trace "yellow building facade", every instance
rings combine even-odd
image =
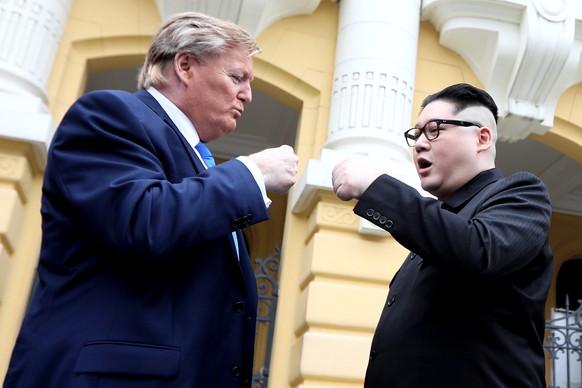
[[[267,257],[280,242],[279,290],[268,377],[270,387],[362,387],[371,339],[384,303],[389,282],[408,252],[387,234],[362,223],[352,212],[354,202],[340,202],[330,189],[329,165],[339,158],[352,155],[376,160],[377,156],[360,152],[377,134],[356,128],[364,139],[333,129],[341,127],[341,68],[347,63],[357,63],[358,53],[348,54],[358,44],[346,42],[348,33],[360,25],[349,22],[361,7],[376,7],[377,0],[289,1],[283,12],[276,5],[286,2],[266,1],[259,22],[240,3],[238,11],[255,35],[263,52],[255,58],[254,92],[291,112],[294,129],[292,145],[299,156],[300,181],[287,196],[274,196],[270,220],[247,231],[253,256]],[[407,74],[411,81],[396,87],[404,102],[394,102],[393,124],[379,139],[387,145],[379,152],[402,174],[413,181],[411,160],[406,160],[406,148],[394,145],[392,138],[409,127],[424,96],[453,83],[468,82],[489,90],[499,103],[505,126],[499,125],[505,146],[499,150],[520,156],[519,160],[503,159],[507,170],[532,165],[543,173],[556,204],[551,233],[556,278],[564,261],[582,258],[582,95],[582,65],[568,60],[582,34],[582,7],[574,1],[564,1],[561,7],[550,1],[410,1],[421,17],[403,33],[415,37],[407,56],[412,59],[412,67],[398,62],[403,53],[390,46],[400,40],[398,24],[385,20],[394,34],[377,39],[363,31],[353,33],[362,43],[370,39],[379,56],[375,66],[381,67],[388,57],[393,74]],[[115,69],[139,69],[152,37],[168,13],[187,9],[213,13],[213,2],[134,0],[55,0],[54,8],[66,16],[48,32],[55,45],[43,72],[26,71],[26,53],[19,54],[18,47],[6,43],[18,39],[4,27],[40,12],[37,22],[49,18],[43,3],[10,1],[0,4],[0,61],[0,110],[11,119],[0,124],[0,382],[4,376],[34,280],[41,239],[40,202],[43,170],[51,135],[69,106],[87,89],[92,77]],[[546,57],[563,58],[561,68],[538,60],[528,48],[538,41],[531,31],[527,43],[515,38],[538,22],[555,32],[555,42],[569,41],[572,47],[554,54],[556,44],[541,45]],[[472,7],[500,7],[507,25],[489,20],[480,28],[441,15],[439,9],[463,11]],[[557,300],[555,280],[547,304],[548,317]],[[515,47],[500,47],[502,36],[514,36]],[[518,152],[524,148],[543,151],[533,156]],[[395,0],[382,5],[398,9],[402,3]],[[519,127],[519,132],[503,132],[505,127]],[[223,159],[232,156],[224,143]],[[537,89],[524,89],[529,84],[539,85]],[[510,50],[524,54],[516,59]],[[539,159],[549,154],[547,165]],[[260,107],[254,120],[261,121]],[[483,47],[471,47],[477,40]]]

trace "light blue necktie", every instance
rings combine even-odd
[[[208,168],[212,167],[216,165],[215,161],[209,149],[201,142],[199,142],[196,146],[195,148],[197,149]]]
[[[210,151],[201,141],[195,147],[206,164],[207,168],[210,168],[216,165],[215,160]],[[231,232],[234,240],[234,244],[236,249],[237,257],[240,259],[239,253],[238,240],[236,232]]]

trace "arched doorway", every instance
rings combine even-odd
[[[566,300],[568,300],[570,310],[576,310],[580,305],[580,300],[582,300],[582,258],[575,258],[564,262],[560,268],[557,276],[556,287],[556,308],[566,308]]]

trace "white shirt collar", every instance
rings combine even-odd
[[[193,124],[182,111],[167,98],[153,87],[151,86],[146,89],[156,100],[168,115],[191,146],[193,149],[200,141],[199,136]]]
[[[169,100],[154,88],[150,86],[147,90],[156,100],[168,115],[194,150],[202,162],[204,163],[203,159],[195,147],[200,141],[199,136],[194,126],[184,113]],[[237,159],[244,163],[251,172],[261,191],[266,207],[270,207],[271,201],[267,196],[263,177],[258,167],[249,157],[243,156],[239,156]]]

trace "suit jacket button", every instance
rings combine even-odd
[[[240,376],[241,372],[241,370],[240,366],[233,366],[230,371],[231,375],[235,377],[236,377]]]
[[[370,217],[374,214],[374,210],[373,209],[369,209],[366,211],[366,215],[369,217]]]
[[[233,304],[233,310],[238,313],[242,312],[244,307],[244,303],[240,301],[239,301]]]
[[[372,349],[370,353],[370,361],[372,361],[376,358],[377,354],[376,350]]]
[[[391,220],[386,220],[385,225],[387,228],[391,228],[393,225],[393,221]]]
[[[373,219],[377,221],[377,219],[378,221],[380,217],[380,213],[376,212],[375,212],[372,217]]]
[[[387,302],[387,306],[391,306],[393,303],[394,305],[394,303],[396,299],[395,297],[390,297],[392,298],[389,298]]]
[[[234,229],[239,229],[241,226],[242,222],[241,218],[237,218],[231,221],[231,227]]]

